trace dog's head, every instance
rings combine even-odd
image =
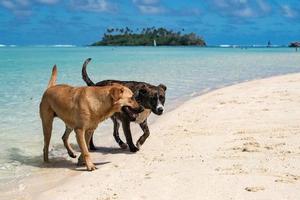
[[[117,111],[118,112],[122,111],[127,113],[131,118],[135,118],[137,114],[143,111],[144,110],[143,108],[136,100],[137,93],[135,94],[128,88],[124,86],[118,84],[114,84],[110,90],[110,94],[113,100],[113,104]]]
[[[167,87],[165,85],[161,84],[155,87],[151,87],[144,85],[138,90],[138,94],[136,98],[136,99],[144,108],[149,109],[154,113],[158,115],[160,115],[162,114],[164,110],[165,96]]]

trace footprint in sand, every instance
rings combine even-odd
[[[287,173],[288,174],[283,174],[278,176],[279,178],[280,179],[276,179],[275,182],[288,183],[294,183],[299,180],[300,180],[300,176],[295,175]]]
[[[234,135],[245,134],[247,132],[243,130],[239,130],[241,131],[238,131],[232,134]]]
[[[225,175],[231,175],[244,174],[248,174],[250,173],[242,168],[244,167],[240,164],[233,164],[232,167],[224,168],[221,167],[215,168],[215,171],[218,171],[220,174]]]
[[[232,150],[246,152],[260,152],[259,147],[260,149],[260,144],[256,142],[247,142],[245,143],[241,146],[239,146],[231,148]]]
[[[240,140],[252,141],[256,141],[254,137],[242,137],[244,138],[240,138]]]
[[[245,190],[249,192],[256,192],[265,190],[265,188],[263,187],[246,187]]]

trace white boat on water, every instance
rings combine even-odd
[[[157,46],[156,41],[155,39],[153,42],[153,46]]]

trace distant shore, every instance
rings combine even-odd
[[[83,45],[67,44],[39,45],[18,45],[4,44],[0,44],[0,48],[11,48],[28,47],[47,48],[47,47],[56,48],[77,48],[96,47],[144,47],[154,47],[153,44],[149,45]],[[225,48],[223,49],[230,48],[265,48],[269,49],[276,48],[286,48],[293,49],[287,45],[273,45],[270,47],[265,46],[267,45],[238,45],[226,44],[222,44],[220,45],[207,45],[203,46],[199,45],[158,45],[158,47],[196,47],[215,48]]]
[[[169,30],[165,28],[155,28],[155,27],[139,29],[134,31],[127,27],[125,28],[115,28],[107,29],[103,36],[101,40],[93,43],[92,42],[91,46],[202,46],[206,46],[205,40],[200,36],[194,33],[181,33],[185,31],[183,29],[180,31]]]
[[[149,139],[138,153],[132,154],[116,147],[111,139],[101,140],[99,152],[92,153],[93,159],[98,165],[98,170],[92,173],[75,170],[75,162],[67,162],[60,160],[53,161],[52,165],[58,168],[47,168],[37,177],[33,177],[21,183],[21,189],[17,199],[69,199],[150,199],[254,199],[297,199],[300,195],[300,143],[299,139],[300,129],[300,73],[246,82],[219,89],[189,100],[174,110],[162,116],[150,127],[151,135]],[[139,136],[139,129],[134,129],[135,137]]]

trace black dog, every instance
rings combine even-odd
[[[155,113],[156,115],[160,115],[163,113],[164,109],[166,86],[162,84],[156,86],[146,83],[142,82],[128,81],[110,80],[106,80],[99,82],[95,84],[88,76],[86,70],[87,64],[92,60],[89,58],[83,63],[82,73],[82,77],[88,86],[102,86],[111,85],[117,83],[125,86],[132,90],[133,93],[137,92],[136,100],[140,105],[144,107],[144,111],[138,114],[133,113],[128,110],[124,110],[120,113],[117,113],[111,117],[114,124],[114,128],[113,135],[116,141],[123,150],[128,146],[120,139],[118,130],[120,125],[118,121],[121,121],[123,129],[126,139],[128,145],[131,152],[136,152],[145,141],[150,134],[149,129],[147,123],[147,119],[151,112]],[[139,124],[144,133],[137,141],[136,146],[133,144],[131,132],[130,127],[130,122],[134,122]],[[96,150],[92,137],[90,144],[90,150]]]

